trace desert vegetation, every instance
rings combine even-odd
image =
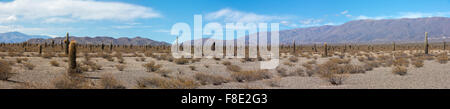
[[[68,37],[61,41],[48,40],[55,42],[50,45],[46,45],[42,43],[0,43],[0,88],[88,89],[182,89],[205,88],[411,88],[421,88],[429,86],[410,86],[410,83],[423,82],[431,87],[434,82],[450,82],[443,78],[450,70],[448,60],[448,46],[440,42],[430,42],[426,40],[422,43],[406,43],[396,42],[385,44],[327,43],[305,44],[286,44],[280,46],[280,61],[277,69],[259,69],[260,61],[271,59],[255,58],[227,58],[219,57],[194,59],[190,58],[175,58],[170,54],[171,46],[131,45],[118,45],[108,42],[100,45],[80,44]]]

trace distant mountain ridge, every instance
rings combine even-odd
[[[414,42],[423,41],[424,39],[425,32],[429,32],[429,38],[432,40],[441,41],[445,39],[450,40],[450,18],[442,17],[429,17],[431,18],[399,19],[373,20],[361,20],[351,21],[341,25],[333,26],[325,26],[305,28],[300,28],[296,29],[286,30],[279,31],[280,35],[280,44],[290,44],[294,41],[298,44],[302,44],[321,43],[325,42],[330,43],[383,43],[396,41],[397,42]]]
[[[51,37],[43,35],[28,35],[23,33],[17,32],[7,32],[5,33],[0,33],[0,42],[7,43],[18,43],[26,41],[33,38],[51,38]]]
[[[168,43],[164,42],[157,41],[145,38],[140,37],[130,38],[124,37],[115,39],[115,38],[103,36],[91,37],[80,37],[70,36],[70,40],[75,40],[80,44],[109,44],[113,43],[115,45],[151,45],[155,46],[162,45],[169,45]],[[65,37],[58,37],[54,38],[44,39],[40,38],[36,39],[31,39],[26,42],[31,43],[45,43],[45,42],[49,43],[53,40],[55,43],[59,43],[64,40],[65,40]]]

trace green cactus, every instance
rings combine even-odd
[[[428,39],[428,32],[425,32],[425,36],[424,49],[425,54],[429,54],[429,49],[428,46],[429,48]]]
[[[316,51],[317,53],[317,48],[315,43],[313,47],[315,53]]]
[[[39,44],[39,51],[38,52],[40,56],[42,53],[42,46],[43,45]]]
[[[76,57],[76,46],[77,46],[75,41],[71,41],[69,45],[69,52],[68,56],[69,60],[68,63],[69,61],[69,66],[68,73],[77,73],[79,72],[77,68]]]
[[[293,53],[296,53],[296,48],[295,39],[293,42]]]
[[[54,45],[55,45],[54,40],[51,40],[51,46],[53,49]]]
[[[66,46],[65,51],[66,55],[69,54],[69,44],[71,43],[69,37],[69,33],[66,34],[66,40],[65,38],[64,42]]]
[[[323,56],[326,57],[328,56],[328,49],[326,41],[324,44],[324,52]]]
[[[113,49],[113,43],[111,41],[110,46],[110,51],[114,50]]]
[[[396,51],[396,45],[394,41],[393,44],[393,51]]]
[[[105,46],[103,42],[101,45],[102,52],[103,51]]]

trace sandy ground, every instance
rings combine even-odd
[[[275,70],[269,70],[275,78],[242,83],[236,82],[225,83],[221,85],[204,85],[197,88],[203,89],[217,89],[254,88],[258,89],[262,88],[275,89],[380,89],[420,89],[424,88],[441,89],[445,89],[450,88],[450,64],[441,64],[433,60],[431,61],[425,61],[425,65],[421,68],[415,68],[410,64],[407,75],[401,76],[391,73],[391,67],[380,67],[362,74],[352,74],[345,80],[343,85],[333,85],[321,78],[316,76],[310,77],[291,76],[287,77],[283,77],[276,81],[277,74]],[[114,66],[119,64],[116,59],[112,62],[106,60],[102,58],[94,58],[93,56],[92,61],[102,66],[102,69],[94,72],[83,72],[91,77],[100,77],[105,74],[111,74],[123,84],[127,88],[137,88],[136,81],[141,78],[159,76],[159,74],[144,71],[146,70],[142,65],[150,61],[154,61],[162,65],[162,69],[170,70],[170,76],[182,76],[192,78],[193,74],[197,72],[209,73],[210,74],[219,75],[230,78],[230,71],[227,70],[226,66],[221,63],[224,61],[229,61],[234,65],[238,65],[244,70],[258,70],[260,65],[256,62],[248,62],[242,63],[240,59],[222,59],[218,61],[213,59],[201,59],[201,61],[184,65],[180,65],[164,60],[159,61],[147,56],[145,62],[136,61],[137,57],[124,57],[126,63],[126,67],[124,71],[118,71]],[[51,59],[45,59],[41,57],[7,57],[2,60],[13,61],[17,58],[28,58],[30,63],[37,66],[32,70],[28,70],[24,68],[22,64],[16,63],[13,67],[13,73],[17,74],[8,81],[0,81],[0,89],[8,89],[19,88],[20,84],[25,83],[38,83],[41,85],[51,85],[54,79],[66,72],[67,62],[63,62],[67,58],[54,57]],[[299,62],[294,63],[293,67],[282,64],[283,62],[290,61],[286,58],[282,58],[279,66],[285,68],[290,72],[294,71],[295,69],[300,68],[303,63],[313,59],[299,58]],[[57,61],[60,65],[59,67],[51,66],[49,62],[52,60]],[[319,63],[325,62],[328,58],[320,58],[316,61]],[[352,63],[359,63],[357,59],[352,56]],[[269,83],[275,81],[279,86],[270,85]],[[195,72],[189,68],[189,66],[196,66]],[[83,57],[79,57],[77,61],[82,61]],[[205,65],[209,66],[207,69]]]

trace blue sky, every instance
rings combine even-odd
[[[109,36],[117,38],[120,37],[134,37],[139,36],[161,41],[171,42],[176,37],[169,34],[172,25],[179,22],[184,22],[192,25],[195,13],[203,15],[204,24],[211,22],[218,22],[224,24],[228,22],[233,22],[256,23],[260,22],[275,23],[280,23],[280,29],[286,29],[301,28],[328,25],[338,25],[352,20],[371,19],[377,20],[382,19],[416,18],[427,17],[450,17],[450,0],[0,0],[0,32],[17,31],[28,34],[39,35],[64,36],[65,32],[69,32],[73,35],[78,36]]]

